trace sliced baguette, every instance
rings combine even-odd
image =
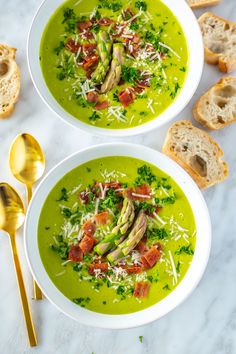
[[[14,105],[18,99],[20,90],[20,74],[19,69],[15,61],[15,55],[16,49],[8,46],[0,44],[0,119],[6,118],[12,113],[14,109]]]
[[[222,0],[187,0],[189,5],[190,5],[190,7],[194,9],[217,5]]]
[[[228,73],[236,69],[236,23],[228,21],[209,12],[205,12],[198,20],[202,32],[205,51],[205,59],[208,64],[218,65],[220,71]]]
[[[193,114],[195,119],[200,123],[206,127],[212,130],[217,130],[222,128],[236,121],[236,77],[224,77],[198,100],[193,109]]]
[[[162,151],[184,168],[193,178],[200,188],[206,188],[212,186],[225,180],[228,175],[228,168],[226,162],[222,161],[223,152],[217,143],[205,132],[193,126],[190,121],[182,120],[172,125],[169,130]]]

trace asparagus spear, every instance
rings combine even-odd
[[[100,56],[100,61],[96,69],[92,75],[92,80],[97,84],[102,84],[106,76],[107,72],[109,68],[109,64],[111,59],[111,55],[112,41],[107,31],[101,31],[98,33],[97,40],[98,44],[97,44],[99,56]]]
[[[101,93],[105,93],[113,89],[119,82],[121,77],[122,65],[123,65],[125,60],[124,45],[121,43],[115,43],[113,46],[113,58],[111,63],[111,67],[109,72],[101,88]]]
[[[111,263],[115,263],[120,259],[129,254],[136,246],[142,238],[144,236],[147,226],[147,221],[145,213],[141,210],[128,237],[114,250],[114,251],[109,254],[108,254],[107,258]]]
[[[98,254],[102,255],[108,251],[113,247],[117,245],[123,241],[126,233],[130,226],[132,225],[135,215],[133,202],[126,198],[124,200],[123,207],[121,211],[121,214],[118,220],[117,225],[113,229],[110,235],[106,236],[100,243],[96,245],[94,249]]]

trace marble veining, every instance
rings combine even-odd
[[[180,306],[164,318],[151,324],[135,329],[119,331],[95,329],[83,326],[66,317],[45,299],[41,302],[30,301],[39,342],[38,347],[33,349],[28,347],[26,334],[10,250],[8,237],[0,232],[0,354],[21,354],[25,353],[60,354],[133,354],[236,354],[236,284],[235,280],[236,260],[236,227],[235,212],[236,190],[236,150],[235,146],[236,124],[211,134],[221,145],[230,168],[230,176],[226,182],[203,192],[210,212],[213,228],[212,248],[208,267],[199,285],[192,295]],[[68,155],[84,147],[113,140],[93,136],[69,126],[57,118],[43,103],[36,92],[31,81],[27,67],[26,56],[26,43],[28,31],[33,15],[42,0],[0,0],[1,15],[0,24],[0,42],[7,43],[17,48],[17,61],[20,67],[22,79],[21,97],[14,114],[11,118],[0,122],[0,180],[10,182],[25,197],[24,187],[10,175],[8,164],[8,151],[12,140],[18,133],[26,131],[32,134],[40,141],[46,156],[48,170]],[[191,110],[194,102],[207,88],[218,80],[221,75],[217,68],[205,65],[202,80],[194,97],[187,107],[176,119],[192,119]],[[161,129],[141,136],[119,140],[139,143],[160,150],[168,127],[167,125]],[[209,10],[236,22],[236,0],[224,0],[221,4]],[[32,295],[32,283],[23,248],[22,230],[18,232],[17,241],[28,293]],[[199,16],[205,10],[198,10],[195,15]],[[139,335],[143,335],[143,344],[139,340]]]

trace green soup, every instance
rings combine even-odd
[[[54,284],[65,296],[81,306],[96,312],[108,314],[125,314],[138,311],[155,304],[172,292],[184,277],[191,263],[196,243],[196,229],[193,213],[186,197],[174,180],[154,166],[137,159],[117,156],[93,160],[76,168],[64,176],[56,185],[49,194],[42,209],[38,226],[38,243],[41,259],[48,274]]]
[[[40,51],[41,66],[44,78],[49,89],[54,97],[62,107],[74,117],[88,124],[103,128],[118,129],[131,128],[145,123],[157,117],[172,104],[183,87],[188,67],[188,52],[186,39],[180,24],[168,7],[159,0],[136,1],[132,0],[80,0],[68,0],[59,7],[49,20],[42,37]]]

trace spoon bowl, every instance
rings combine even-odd
[[[0,183],[0,228],[10,234],[15,231],[24,223],[25,217],[25,211],[23,203],[19,195],[9,184],[5,183]]]
[[[36,181],[40,179],[44,172],[45,168],[45,161],[43,153],[41,148],[39,144],[35,138],[29,134],[23,133],[16,137],[12,144],[10,151],[10,157],[9,161],[11,170],[16,179],[17,179],[26,185],[33,185]]]

